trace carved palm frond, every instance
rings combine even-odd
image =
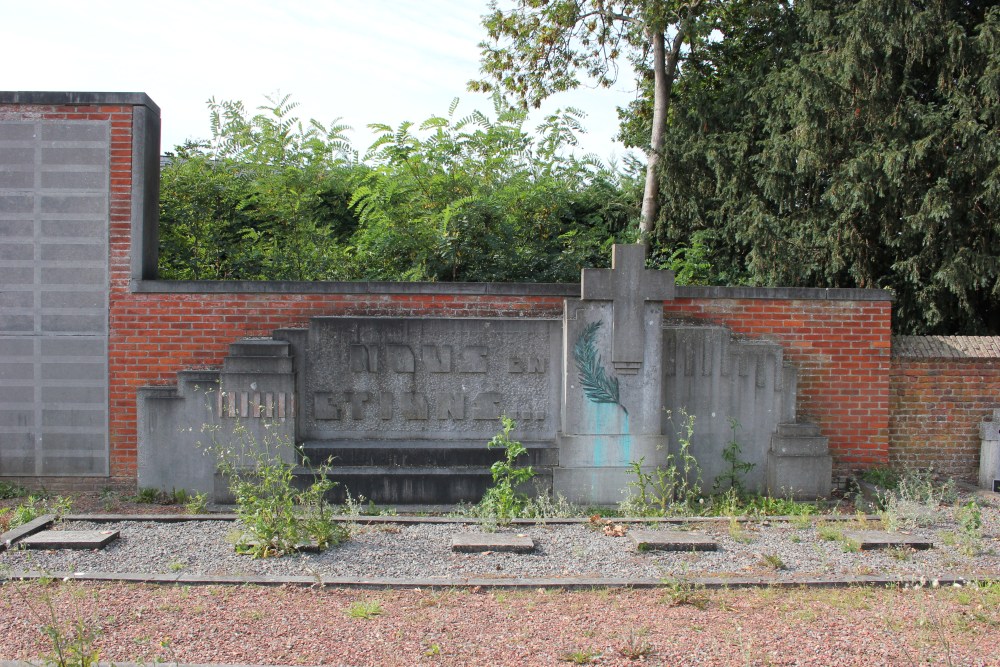
[[[627,410],[620,400],[619,385],[617,377],[608,375],[601,363],[601,359],[595,344],[596,334],[603,322],[597,321],[586,326],[575,344],[573,350],[573,356],[579,373],[579,377],[585,396],[590,400],[596,403],[609,403],[618,405],[627,414]]]

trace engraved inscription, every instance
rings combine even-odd
[[[543,374],[547,371],[547,359],[542,357],[530,356],[511,356],[508,368],[510,373],[518,374],[522,373]]]
[[[387,351],[390,370],[397,373],[411,373],[415,372],[415,361],[413,351],[409,346],[396,344],[387,345]]]
[[[489,349],[485,346],[467,346],[462,349],[459,360],[458,367],[458,372],[469,373],[486,373],[488,369],[487,357]]]
[[[427,399],[423,394],[414,392],[401,394],[401,409],[404,419],[411,420],[427,420],[429,415]]]
[[[487,391],[479,393],[473,401],[472,411],[474,419],[498,420],[501,416],[500,404],[502,400],[502,395],[498,392]]]
[[[424,345],[422,348],[422,360],[425,368],[428,372],[435,373],[449,373],[452,369],[452,347],[445,345]]]
[[[464,394],[461,392],[448,392],[437,395],[437,419],[464,419],[465,413],[465,405]]]
[[[333,393],[318,392],[314,394],[314,417],[318,420],[341,420],[342,413],[337,395]]]
[[[349,357],[350,368],[352,372],[365,372],[378,373],[378,356],[377,347],[357,344],[350,346]]]

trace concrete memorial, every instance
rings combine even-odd
[[[890,447],[915,447],[932,406],[922,389],[923,366],[938,361],[891,352],[891,295],[881,290],[675,286],[670,272],[647,269],[641,246],[615,247],[611,269],[584,269],[581,284],[309,283],[234,281],[166,281],[157,279],[159,108],[142,93],[0,92],[0,478],[52,490],[155,487],[217,492],[213,461],[199,452],[198,442],[231,440],[237,427],[254,443],[286,443],[274,452],[303,469],[331,456],[340,487],[384,503],[476,501],[490,482],[490,466],[500,454],[484,447],[505,414],[518,422],[513,437],[524,442],[542,483],[578,502],[615,503],[622,499],[630,461],[652,469],[678,450],[681,411],[696,416],[692,450],[703,469],[705,487],[727,471],[723,453],[734,439],[740,443],[747,488],[804,496],[826,495],[833,475],[890,462]],[[963,439],[959,455],[934,454],[963,472],[979,465],[979,422],[993,410],[965,398],[976,426]],[[982,380],[968,396],[990,396],[998,352],[964,359]]]
[[[613,504],[623,499],[631,462],[641,460],[646,470],[662,464],[675,442],[666,413],[672,409],[704,415],[708,429],[693,452],[705,465],[708,486],[722,470],[721,444],[716,437],[718,416],[738,416],[746,425],[747,456],[759,471],[748,479],[754,488],[811,497],[830,492],[831,458],[815,427],[794,424],[794,370],[782,363],[780,346],[733,341],[731,333],[720,327],[663,327],[662,304],[674,294],[672,273],[645,269],[644,246],[614,246],[611,270],[583,270],[581,299],[565,299],[563,320],[481,318],[313,317],[306,328],[276,330],[270,339],[235,342],[219,373],[183,372],[177,389],[156,387],[140,390],[140,486],[189,488],[223,495],[210,458],[189,455],[205,437],[200,426],[208,422],[223,439],[237,423],[259,443],[280,436],[286,460],[294,461],[295,443],[303,464],[332,460],[339,490],[383,502],[434,503],[477,500],[490,483],[490,465],[497,455],[484,448],[505,415],[517,421],[517,437],[526,444],[543,490],[554,490],[575,502]]]

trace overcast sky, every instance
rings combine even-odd
[[[0,90],[145,92],[161,107],[164,151],[189,138],[206,138],[210,135],[206,99],[242,99],[251,109],[264,102],[264,94],[291,93],[301,105],[296,114],[328,124],[338,116],[355,129],[349,136],[362,153],[372,138],[365,125],[378,121],[395,126],[406,119],[418,123],[432,115],[445,115],[452,99],[459,96],[461,116],[475,109],[490,112],[490,102],[484,95],[467,92],[465,83],[479,74],[479,42],[486,36],[479,19],[487,8],[487,0],[159,0],[0,0],[0,37],[5,59]],[[626,76],[611,90],[587,88],[557,96],[542,111],[573,105],[586,113],[587,134],[580,139],[582,152],[595,152],[605,160],[625,150],[612,140],[617,131],[616,106],[625,106],[634,96],[634,82]],[[531,128],[542,118],[541,112],[534,112]]]

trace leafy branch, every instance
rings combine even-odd
[[[602,322],[598,321],[587,325],[579,337],[573,349],[573,356],[579,373],[579,377],[585,396],[592,401],[598,403],[609,403],[619,405],[626,414],[629,413],[620,400],[618,379],[613,376],[607,376],[594,342]]]

